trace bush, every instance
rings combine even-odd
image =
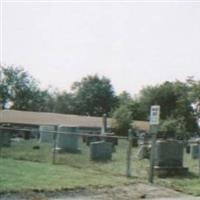
[[[184,118],[181,117],[177,118],[170,117],[165,120],[161,122],[159,137],[166,138],[170,138],[183,139],[187,139],[189,135],[189,133],[187,132],[185,123]]]
[[[129,111],[128,107],[124,105],[121,105],[120,107],[115,110],[112,116],[113,118],[112,128],[113,128],[115,133],[118,135],[120,135],[127,136],[128,132],[128,129],[131,128],[132,119],[131,115],[131,111]]]

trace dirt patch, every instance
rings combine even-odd
[[[91,189],[76,190],[68,191],[45,193],[32,192],[13,194],[5,194],[1,195],[0,199],[3,200],[105,200],[103,199],[110,200],[121,200],[148,199],[160,199],[164,198],[167,199],[169,198],[176,199],[180,198],[181,199],[188,197],[192,197],[176,191],[166,188],[154,185],[153,185],[141,183],[137,184],[133,184],[125,186],[120,186],[111,188]]]

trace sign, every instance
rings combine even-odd
[[[159,125],[160,110],[160,106],[156,105],[152,105],[154,106],[151,106],[150,117],[150,125]]]

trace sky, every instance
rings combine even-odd
[[[200,1],[122,1],[86,1],[82,0],[66,1],[37,1],[29,0],[25,1],[9,0],[1,0],[1,64],[5,66],[11,65],[23,68],[39,81],[42,88],[46,88],[50,85],[59,89],[69,91],[73,82],[78,81],[87,76],[97,74],[101,77],[104,76],[110,79],[116,93],[118,94],[125,90],[131,94],[137,94],[144,86],[151,85],[160,84],[165,81],[185,80],[189,76],[193,76],[199,80],[200,78]]]

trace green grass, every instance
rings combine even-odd
[[[0,164],[0,191],[20,191],[37,189],[35,190],[58,190],[64,188],[78,188],[95,187],[112,186],[134,182],[134,179],[127,179],[125,175],[126,169],[126,147],[127,141],[121,142],[116,153],[113,153],[112,161],[108,162],[95,162],[90,160],[89,149],[85,144],[81,144],[81,154],[76,154],[64,153],[56,155],[56,165],[52,165],[52,145],[44,144],[40,145],[40,150],[34,150],[32,147],[38,143],[31,141],[28,142],[22,142],[16,145],[13,145],[9,148],[3,148],[1,153]]]
[[[180,177],[167,178],[163,179],[158,179],[157,177],[156,181],[157,183],[165,186],[170,187],[179,191],[197,196],[200,196],[200,178],[198,174],[199,172],[199,163],[198,159],[194,160],[191,159],[190,155],[186,154],[185,153],[184,162],[184,166],[189,168],[189,172],[186,176]]]
[[[141,182],[147,182],[148,178],[148,174],[149,160],[139,160],[135,158],[138,148],[133,148],[133,156],[131,166],[133,178],[129,179],[125,177],[126,171],[126,161],[127,141],[120,141],[119,145],[116,149],[116,153],[113,153],[112,161],[103,163],[104,162],[94,162],[90,160],[89,149],[85,144],[81,143],[81,154],[73,154],[67,153],[61,154],[57,154],[56,159],[56,165],[52,165],[52,146],[47,144],[41,144],[39,150],[33,150],[33,146],[37,144],[35,141],[23,142],[17,145],[12,145],[11,148],[3,148],[1,153],[0,164],[0,191],[15,191],[38,190],[44,190],[51,191],[64,189],[112,186],[123,184],[127,184],[140,181]],[[184,166],[189,168],[190,173],[184,177],[179,177],[160,179],[156,177],[155,182],[158,184],[176,189],[183,192],[195,195],[200,196],[200,179],[198,176],[198,160],[191,160],[189,156],[185,154],[185,159]]]
[[[27,161],[20,161],[9,159],[0,159],[0,171],[1,175],[0,182],[0,191],[20,191],[37,189],[38,190],[46,190],[50,191],[71,188],[84,188],[90,186],[108,186],[127,183],[126,177],[109,175],[110,174],[103,175],[103,173],[90,169],[78,169],[73,167],[61,165],[53,165],[45,163],[35,163]]]

